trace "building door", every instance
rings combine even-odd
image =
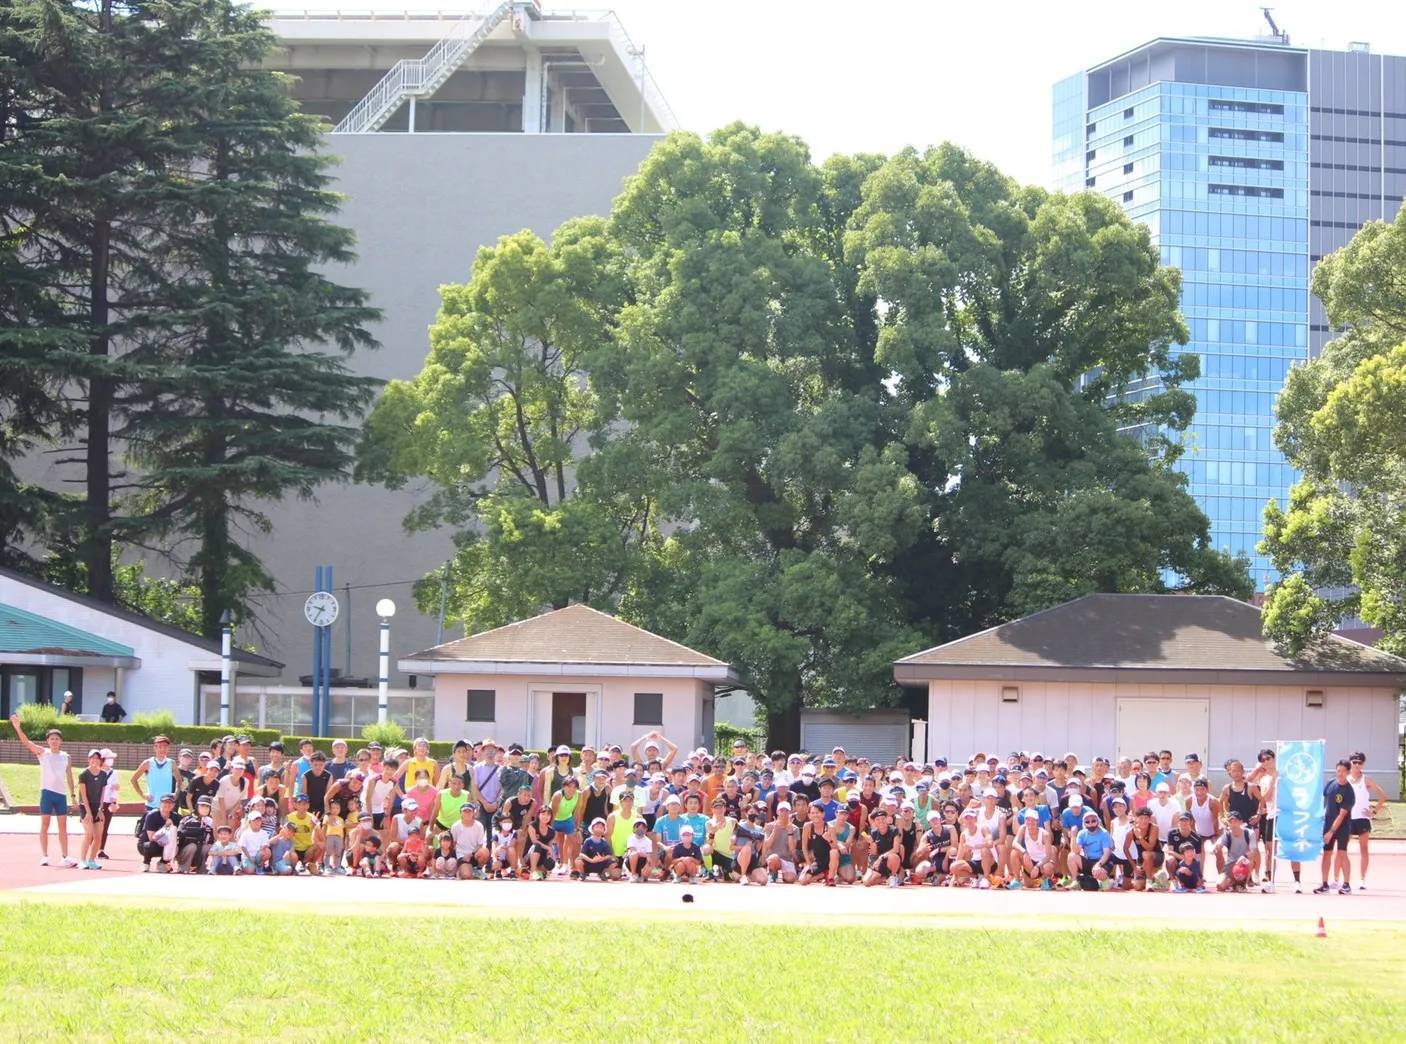
[[[582,692],[552,692],[551,738],[550,746],[566,745],[580,747],[586,740],[585,732],[587,695]]]
[[[1195,752],[1204,760],[1208,757],[1209,717],[1209,699],[1194,699],[1118,698],[1117,706],[1116,757],[1140,758],[1150,751],[1171,749],[1178,764],[1186,753]]]

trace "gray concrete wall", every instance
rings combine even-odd
[[[564,220],[581,214],[606,214],[625,177],[634,172],[658,135],[382,134],[329,137],[329,151],[341,157],[337,188],[348,197],[339,220],[357,232],[357,263],[335,272],[335,279],[365,288],[385,316],[374,332],[383,347],[354,358],[355,371],[386,379],[411,377],[420,369],[427,351],[427,331],[438,309],[438,285],[467,280],[476,250],[501,236],[527,227],[546,237]],[[310,672],[312,632],[301,613],[316,563],[333,564],[343,613],[333,630],[333,667],[345,668],[349,634],[352,675],[376,677],[377,621],[372,609],[379,598],[391,597],[399,607],[392,628],[392,687],[408,684],[394,666],[396,657],[431,646],[436,638],[436,619],[415,611],[408,582],[439,566],[452,550],[449,532],[407,535],[402,526],[403,517],[429,493],[422,485],[399,491],[348,485],[323,487],[314,503],[294,502],[270,506],[273,532],[252,542],[279,582],[280,594],[260,598],[261,629],[252,637],[260,651],[286,663],[286,680]],[[350,625],[341,585],[351,583]]]

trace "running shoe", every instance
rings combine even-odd
[[[1302,884],[1296,880],[1294,890],[1295,894],[1303,894]]]
[[[897,876],[890,876],[888,883],[888,888],[899,888],[901,883]]]
[[[1330,891],[1330,887],[1329,883],[1325,881],[1313,890],[1313,894],[1320,895],[1325,895]]]
[[[1348,895],[1352,894],[1352,889],[1350,885],[1345,882],[1340,887],[1338,890],[1339,894],[1344,895]]]
[[[1358,885],[1358,891],[1363,892],[1367,891],[1365,882]]]

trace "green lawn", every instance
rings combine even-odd
[[[37,805],[39,800],[39,768],[37,762],[26,763],[0,763],[0,776],[4,781],[13,802],[17,805]],[[118,773],[121,787],[119,799],[124,802],[133,802],[138,799],[127,783],[132,771],[119,769]],[[86,764],[82,766],[75,766],[75,781],[80,770],[86,768]]]
[[[903,1040],[962,1025],[982,1038],[1086,1041],[1126,1030],[1135,1013],[1137,1039],[1395,1039],[1406,1020],[1406,933],[1381,928],[1339,932],[1325,940],[1270,932],[856,927],[465,917],[417,912],[413,925],[403,916],[235,912],[3,900],[4,947],[0,947],[0,1024],[22,1028],[25,1039],[126,1039],[234,1033],[242,1039],[325,1039],[334,1026],[359,1039],[656,1039]]]

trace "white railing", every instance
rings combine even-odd
[[[641,83],[646,102],[664,131],[675,129],[679,126],[677,117],[642,57],[642,51],[634,43],[614,9],[570,9],[566,10],[553,10],[543,16],[548,20],[596,21],[604,23],[617,49],[629,56],[637,63],[631,70],[637,83]]]
[[[486,16],[474,14],[463,17],[449,31],[422,59],[401,59],[334,128],[333,133],[368,133],[379,130],[409,97],[433,92],[459,68],[470,54],[516,9],[535,5],[535,0],[505,0]]]

